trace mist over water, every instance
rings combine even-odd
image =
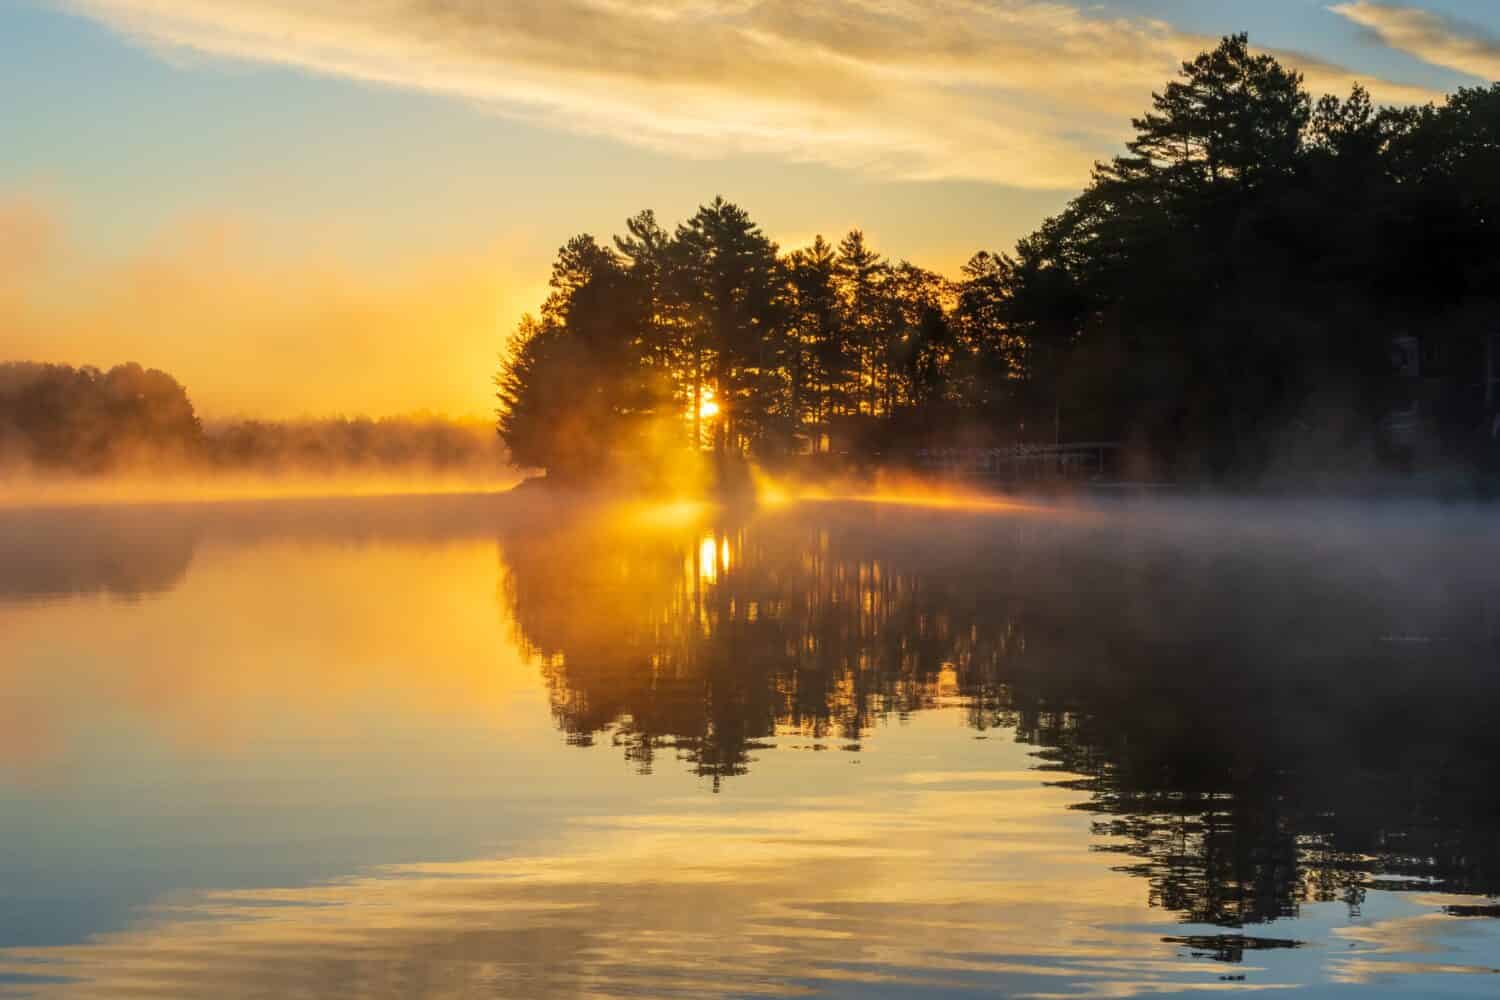
[[[331,470],[278,473],[206,473],[191,469],[104,477],[40,475],[27,471],[0,478],[0,510],[176,504],[283,499],[319,499],[497,493],[514,487],[524,475],[504,466],[454,470],[444,473],[395,469]]]
[[[425,412],[403,416],[278,420],[201,420],[183,386],[168,373],[129,362],[109,369],[25,362],[0,362],[0,508],[278,497],[470,492],[508,488],[520,480],[488,419],[456,419]]]
[[[1309,992],[1490,995],[1500,966],[1500,741],[1492,722],[1500,702],[1500,530],[1488,508],[1421,504],[1130,500],[1021,505],[803,500],[738,512],[701,504],[615,503],[525,489],[519,493],[0,511],[0,669],[7,689],[0,747],[0,992],[62,996],[179,995],[1121,996],[1280,986]]]

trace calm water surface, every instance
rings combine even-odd
[[[517,495],[0,513],[0,994],[96,997],[480,996],[687,997],[1131,996],[1291,988],[1313,995],[1500,995],[1500,526],[1482,509],[1192,504],[966,511],[821,502],[738,516],[679,507],[600,508]]]

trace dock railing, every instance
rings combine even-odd
[[[920,449],[914,453],[915,465],[924,472],[946,477],[1009,480],[1082,479],[1107,479],[1117,476],[1117,458],[1121,445],[1117,442],[1084,442],[1058,445],[1022,444],[991,448]]]

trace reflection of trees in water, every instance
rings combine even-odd
[[[127,511],[103,509],[92,511],[13,511],[0,518],[0,601],[100,593],[130,599],[170,590],[183,578],[193,557],[197,533],[187,524],[158,518],[148,521]]]
[[[923,590],[915,577],[895,573],[879,558],[848,558],[828,532],[790,521],[761,530],[719,529],[686,536],[632,533],[628,527],[578,527],[547,535],[518,535],[505,541],[508,597],[525,643],[543,656],[559,722],[574,742],[588,743],[605,729],[647,770],[659,748],[673,748],[702,774],[716,779],[744,772],[758,741],[779,731],[847,747],[857,745],[878,718],[931,706],[953,681],[953,667],[967,664],[977,652],[972,631],[953,622],[938,594]]]
[[[1500,893],[1500,809],[1490,791],[1500,779],[1493,609],[1486,590],[1464,576],[1472,562],[1432,544],[1404,576],[1341,559],[1315,541],[1279,546],[1124,543],[1080,527],[947,519],[882,518],[830,508],[817,518],[786,516],[692,532],[653,531],[600,521],[515,531],[504,539],[505,593],[523,642],[541,655],[558,722],[571,741],[587,745],[606,732],[644,772],[667,749],[714,782],[745,771],[768,736],[798,734],[817,745],[857,749],[878,721],[947,703],[962,706],[974,728],[1010,727],[1063,782],[1086,793],[1103,850],[1120,853],[1122,869],[1147,879],[1152,902],[1195,922],[1236,926],[1291,915],[1306,901],[1342,901],[1357,907],[1370,886]]]
[[[152,504],[40,509],[0,509],[0,600],[58,597],[102,593],[126,599],[169,591],[181,583],[200,542],[239,547],[278,541],[301,540],[319,544],[435,544],[457,540],[490,538],[497,518],[527,511],[529,499],[480,495],[410,497],[316,498],[205,503]]]
[[[1106,849],[1126,855],[1125,869],[1150,880],[1152,901],[1197,922],[1240,925],[1293,915],[1301,902],[1341,900],[1356,909],[1370,887],[1492,894],[1500,891],[1500,814],[1492,794],[1500,775],[1500,741],[1489,731],[1497,699],[1485,680],[1430,687],[1432,662],[1383,663],[1367,660],[1359,668],[1405,675],[1408,683],[1402,695],[1360,689],[1356,678],[1335,692],[1306,689],[1234,691],[1228,696],[1193,688],[1176,697],[1170,719],[1144,698],[1107,703],[1080,698],[1083,731],[1069,740],[1040,739],[1055,766],[1089,776],[1071,783],[1092,796],[1084,807],[1098,815],[1095,831],[1111,839]]]

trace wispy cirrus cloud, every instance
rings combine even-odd
[[[1112,152],[1127,132],[1127,124],[1186,57],[1213,42],[1157,20],[1113,15],[1055,0],[618,0],[67,0],[70,6],[152,46],[297,67],[313,72],[461,97],[549,127],[598,134],[691,157],[759,153],[912,179],[963,178],[1041,189],[1069,189],[1084,180],[1093,161]],[[1291,55],[1315,89],[1346,90],[1355,74],[1317,59]],[[1393,102],[1427,98],[1426,91],[1367,79],[1377,98]]]
[[[1457,21],[1428,10],[1368,0],[1354,0],[1334,5],[1331,10],[1350,21],[1367,29],[1389,47],[1410,54],[1428,63],[1487,80],[1500,80],[1500,38],[1476,26]]]

